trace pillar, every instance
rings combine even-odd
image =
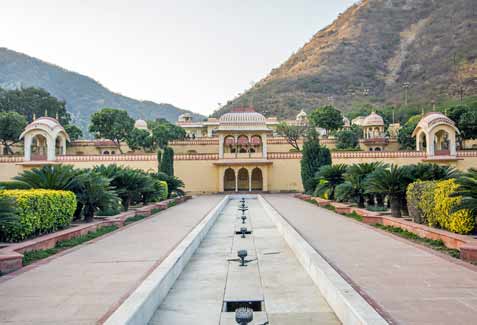
[[[238,192],[238,170],[236,169],[234,169],[235,173],[234,172],[235,176],[235,192]]]
[[[268,186],[268,166],[265,165],[261,170],[262,170],[263,186],[263,191],[265,192],[269,191]]]
[[[56,160],[55,145],[56,144],[54,139],[50,136],[47,136],[47,141],[46,139],[47,145],[47,159],[48,161],[52,161]]]
[[[219,159],[223,159],[224,157],[224,137],[221,133],[219,136]]]
[[[219,173],[218,171],[219,179],[219,192],[224,192],[224,182],[225,172],[226,168],[222,167],[219,167]]]
[[[253,191],[252,190],[252,169],[248,169],[249,185],[249,192]]]
[[[24,160],[26,161],[30,161],[31,159],[31,152],[32,140],[32,136],[29,134],[27,134],[24,139]]]
[[[456,141],[456,135],[454,132],[450,132],[452,133],[449,133],[449,147],[450,155],[452,156],[456,156],[457,154],[457,149],[456,151],[457,146]]]
[[[434,139],[435,135],[431,133],[428,137],[426,133],[426,146],[427,156],[434,156],[435,151],[434,144]]]
[[[262,157],[265,159],[267,159],[267,134],[263,134],[262,137]]]

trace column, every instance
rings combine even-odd
[[[55,145],[55,140],[52,139],[51,136],[47,136],[47,159],[48,161],[52,161],[56,160]]]
[[[235,192],[238,192],[238,170],[236,169],[234,169],[235,179]]]
[[[224,137],[221,133],[219,136],[219,159],[223,159],[224,157]]]
[[[263,187],[263,191],[266,192],[269,190],[268,187],[268,166],[265,165],[262,169]]]
[[[26,161],[30,161],[31,159],[31,154],[32,136],[29,134],[27,134],[24,139],[24,160]]]
[[[252,170],[250,169],[248,169],[249,183],[249,192],[253,191],[252,190]]]
[[[454,133],[449,133],[449,147],[450,155],[452,156],[456,156],[457,154],[457,153],[456,146],[457,148],[456,141],[456,134]]]
[[[224,192],[224,181],[225,171],[225,167],[220,166],[218,167],[219,183],[219,192]]]
[[[427,155],[428,156],[434,156],[435,151],[434,146],[434,136],[432,133],[428,135],[426,133]]]
[[[262,139],[262,157],[265,159],[267,159],[267,134],[263,134]]]

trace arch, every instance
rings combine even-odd
[[[31,160],[47,160],[48,152],[48,139],[46,135],[39,133],[37,133],[31,136],[31,145],[30,149],[31,153]]]
[[[242,146],[239,150],[239,153],[247,153],[247,149],[243,147]]]
[[[377,147],[373,150],[376,151],[381,151],[381,148],[379,147]]]
[[[435,132],[434,137],[434,151],[435,155],[449,155],[450,153],[450,136],[449,132],[444,129],[440,129]]]
[[[249,174],[248,169],[244,168],[241,168],[238,172],[238,190],[241,191],[248,191],[249,189]]]
[[[262,191],[263,189],[263,177],[262,172],[260,168],[257,167],[253,169],[251,175],[251,189],[255,191]]]
[[[416,136],[416,150],[419,151],[426,151],[427,145],[427,139],[428,137],[426,133],[422,130]]]
[[[223,147],[223,152],[226,153],[235,153],[236,151],[236,144],[235,137],[231,135],[229,135],[224,138]]]
[[[112,150],[111,153],[111,155],[115,155],[116,154],[115,150]]]
[[[104,150],[103,153],[103,155],[108,155],[111,153],[107,150]]]
[[[234,169],[231,168],[227,168],[224,173],[224,191],[235,191],[235,173]]]

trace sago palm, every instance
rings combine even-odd
[[[340,184],[344,182],[344,175],[348,169],[347,165],[341,164],[336,165],[326,165],[321,167],[317,173],[315,177],[318,185],[316,187],[314,194],[316,196],[320,196],[327,193],[327,197],[331,200],[335,200],[335,193],[336,187]]]
[[[467,209],[471,211],[477,217],[477,169],[471,168],[465,173],[459,177],[456,181],[459,186],[452,196],[462,196],[461,203],[453,210],[457,211],[458,210]]]
[[[350,166],[345,174],[345,180],[349,182],[353,189],[353,196],[355,197],[358,204],[358,207],[363,208],[365,205],[366,189],[366,185],[367,177],[374,172],[379,169],[383,169],[387,166],[381,162],[375,162],[371,163],[364,163],[354,164]]]
[[[387,195],[390,200],[391,206],[391,212],[393,217],[401,217],[401,207],[402,199],[405,194],[408,183],[409,176],[408,175],[405,168],[393,164],[387,168],[380,168],[374,171],[368,178],[366,182],[366,191],[373,193],[381,193]]]
[[[63,165],[45,165],[44,167],[24,171],[19,175],[13,178],[22,183],[26,184],[32,188],[52,189],[59,190],[70,190],[73,185],[74,179],[80,172],[71,166]]]

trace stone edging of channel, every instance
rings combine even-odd
[[[376,325],[388,323],[342,276],[314,249],[308,243],[261,195],[257,195],[259,200],[266,212],[274,223],[295,255],[323,295],[337,316],[343,324],[371,324]]]
[[[104,324],[108,325],[125,324],[132,325],[147,324],[150,320],[156,310],[165,298],[177,279],[200,244],[212,227],[225,206],[230,199],[230,196],[225,196],[207,215],[179,244],[164,260],[131,294],[106,320]]]

